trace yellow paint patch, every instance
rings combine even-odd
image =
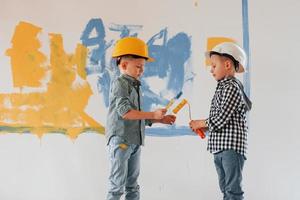
[[[73,58],[73,63],[77,65],[77,72],[80,77],[85,80],[86,80],[86,73],[85,69],[86,65],[86,60],[88,52],[86,47],[84,45],[80,44],[78,44],[76,49],[76,53],[74,57]]]
[[[47,91],[42,93],[22,93],[0,94],[0,125],[13,132],[31,132],[41,138],[45,133],[53,132],[66,133],[71,139],[76,139],[81,132],[88,131],[96,131],[100,133],[104,133],[104,127],[90,116],[84,111],[92,92],[90,85],[86,80],[86,75],[85,68],[88,49],[79,43],[74,54],[68,54],[64,51],[63,42],[63,37],[59,34],[49,34],[50,40],[50,66],[48,66],[51,73],[51,78],[47,85]],[[45,75],[45,68],[42,66],[46,58],[42,53],[37,50],[41,47],[37,38],[37,34],[41,29],[33,25],[23,22],[17,26],[12,43],[12,48],[7,50],[7,54],[11,57],[15,87],[29,86],[34,87],[40,86],[40,81]]]
[[[82,128],[78,128],[74,127],[76,128],[68,128],[67,131],[67,135],[73,140],[77,139],[77,138],[79,135],[83,130]]]
[[[122,150],[126,150],[128,147],[128,145],[123,143],[119,144],[119,146]]]
[[[230,38],[222,37],[210,37],[212,38],[208,38],[207,41],[207,46],[206,51],[210,51],[211,50],[217,45],[224,42],[234,42],[236,41]],[[206,66],[210,66],[210,61],[209,59],[205,59],[205,64]]]
[[[42,65],[46,60],[46,56],[38,50],[41,46],[39,41],[37,38],[38,33],[41,31],[41,28],[25,22],[20,22],[17,26],[14,35],[12,39],[12,48],[7,50],[6,55],[11,56],[11,62],[13,77],[13,82],[15,87],[21,87],[26,86],[33,87],[37,87],[41,86],[41,79],[45,76],[46,70],[45,66]]]
[[[31,130],[32,133],[37,135],[39,139],[40,138],[41,139],[44,134],[47,133],[48,129],[47,131],[47,128],[43,127],[37,128],[39,127],[36,127]]]

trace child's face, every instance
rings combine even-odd
[[[226,68],[226,62],[221,56],[213,54],[210,58],[211,65],[211,69],[210,71],[215,79],[216,81],[221,80],[228,75],[228,70]]]
[[[124,73],[130,76],[136,78],[134,79],[139,79],[142,75],[144,71],[145,62],[146,62],[144,58],[128,58],[130,59],[125,59],[125,60],[121,62],[121,67],[122,73]]]

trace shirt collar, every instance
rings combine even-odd
[[[233,76],[230,76],[226,77],[222,78],[224,79],[218,80],[218,85],[223,85],[229,82],[233,79],[235,78]]]
[[[138,80],[126,74],[122,74],[121,77],[125,78],[128,82],[129,81],[130,84],[134,86],[140,86],[141,84],[142,83]]]

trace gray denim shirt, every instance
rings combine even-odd
[[[131,110],[142,110],[142,99],[140,85],[141,82],[130,76],[125,74],[121,74],[117,79],[112,82],[111,87],[109,98],[109,108],[107,116],[106,130],[106,134],[107,144],[108,144],[112,136],[118,136],[124,139],[126,143],[131,144],[144,145],[145,131],[145,125],[151,126],[151,120],[131,120],[123,119],[122,116]]]

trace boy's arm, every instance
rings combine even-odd
[[[118,115],[122,117],[123,119],[132,120],[139,120],[148,119],[146,120],[150,122],[147,124],[149,124],[153,123],[150,121],[155,120],[159,120],[163,119],[165,114],[168,111],[165,109],[158,109],[152,112],[148,112],[140,111],[135,108],[130,101],[129,96],[130,95],[128,91],[129,91],[128,84],[123,84],[125,83],[119,80],[116,80],[113,85],[112,90],[112,94],[115,98],[115,101]]]
[[[140,111],[132,109],[133,110],[130,110],[122,116],[123,119],[132,120],[150,119],[157,120],[161,120],[164,116],[167,110],[165,109],[158,109],[152,112],[148,112]]]
[[[151,123],[157,123],[168,124],[172,125],[175,121],[176,120],[176,116],[174,115],[167,115],[162,118],[163,119],[157,120],[151,120]]]
[[[223,90],[222,97],[222,103],[221,101],[220,106],[217,110],[216,113],[212,116],[211,116],[206,120],[205,121],[208,126],[210,131],[213,130],[217,130],[222,128],[227,122],[240,104],[242,99],[240,93],[239,88],[231,84],[230,84]]]

